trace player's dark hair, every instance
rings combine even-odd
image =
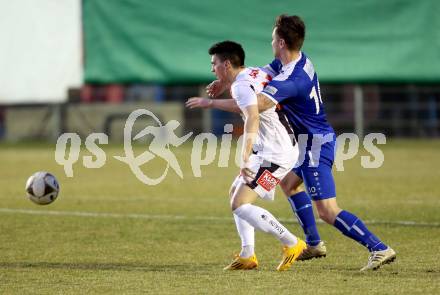
[[[226,40],[228,41],[223,41],[215,44],[210,47],[208,52],[211,56],[215,54],[219,57],[221,61],[229,60],[232,66],[236,68],[240,67],[244,65],[245,57],[245,53],[242,47],[239,43],[232,41]]]
[[[282,14],[277,17],[275,23],[274,28],[276,28],[276,33],[279,37],[285,41],[288,49],[291,50],[300,50],[303,44],[305,37],[305,25],[303,21],[300,17],[295,15],[291,16],[285,15],[287,14]]]

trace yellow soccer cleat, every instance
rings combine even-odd
[[[306,243],[303,240],[299,239],[296,245],[292,247],[284,246],[283,251],[283,258],[277,268],[277,271],[283,271],[288,270],[295,261],[307,247]]]
[[[244,258],[239,256],[240,255],[236,255],[234,260],[227,266],[222,270],[249,270],[254,269],[258,267],[258,263],[255,253],[254,255],[248,258]]]

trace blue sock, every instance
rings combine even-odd
[[[313,246],[317,245],[321,241],[316,225],[315,218],[313,213],[313,209],[310,197],[304,192],[300,192],[289,197],[288,200],[291,205],[292,209],[298,220],[305,234],[307,244]]]
[[[388,247],[380,241],[374,234],[370,232],[362,221],[357,217],[349,212],[342,210],[337,216],[335,221],[334,226],[338,229],[345,235],[349,237],[358,242],[364,246],[367,247],[369,251],[377,251],[384,250]]]

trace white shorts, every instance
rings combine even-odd
[[[293,167],[295,163],[293,161],[282,166],[269,162],[265,160],[261,157],[256,154],[252,154],[249,159],[248,168],[255,173],[255,177],[246,182],[242,175],[237,176],[232,185],[236,187],[241,183],[248,185],[252,189],[263,199],[269,200],[273,200],[275,195],[275,191],[276,187],[281,180],[290,172]]]

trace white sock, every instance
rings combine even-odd
[[[235,214],[233,214],[238,234],[239,234],[241,241],[242,245],[242,249],[240,253],[240,257],[246,258],[251,257],[254,253],[254,246],[255,242],[254,233],[254,227],[253,227],[245,220],[241,218]]]
[[[242,246],[241,252],[239,253],[240,257],[244,258],[248,258],[254,255],[254,245],[245,245],[247,246]]]
[[[276,237],[281,243],[290,247],[294,246],[298,242],[297,238],[291,233],[279,222],[276,219],[271,213],[264,209],[260,207],[250,204],[244,204],[238,208],[233,211],[234,214],[248,222],[253,227],[264,232],[269,233]]]

